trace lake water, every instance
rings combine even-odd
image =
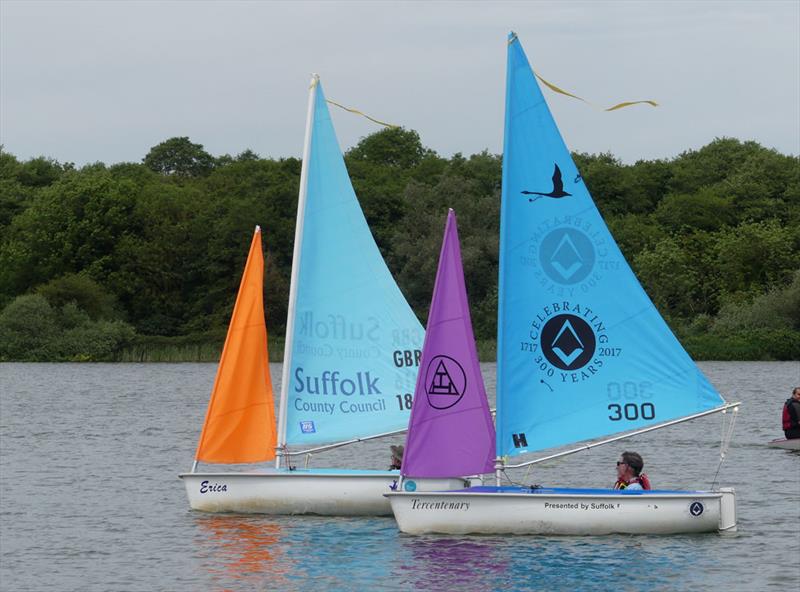
[[[178,473],[190,468],[215,371],[214,364],[0,364],[0,589],[5,591],[78,590],[301,590],[796,590],[800,579],[800,454],[764,447],[766,441],[780,436],[780,406],[800,380],[800,363],[702,363],[701,368],[729,401],[742,401],[733,442],[718,477],[722,485],[737,489],[739,532],[734,535],[562,537],[410,536],[399,534],[392,518],[369,519],[209,515],[190,511]],[[515,481],[547,485],[609,487],[615,479],[615,460],[624,449],[638,450],[646,460],[646,471],[658,488],[709,488],[719,465],[720,415],[714,415],[514,473]],[[358,444],[316,457],[312,466],[344,466],[385,469],[389,444],[402,442],[402,438]],[[489,390],[493,397],[495,365],[482,366]],[[272,365],[273,381],[281,378],[280,365]]]

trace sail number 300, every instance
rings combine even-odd
[[[655,418],[655,406],[651,403],[643,403],[639,405],[632,403],[628,403],[623,406],[616,404],[609,404],[608,409],[610,412],[608,418],[613,421],[619,421],[623,419],[632,421],[640,419],[651,420]]]
[[[656,413],[655,405],[650,402],[638,403],[634,402],[623,403],[610,403],[607,407],[609,412],[608,419],[612,421],[620,421],[624,419],[630,421],[655,419]],[[608,384],[607,389],[608,398],[613,401],[623,399],[631,400],[652,398],[652,384],[648,382],[635,383],[631,382],[617,383],[613,382]]]

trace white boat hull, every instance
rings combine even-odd
[[[793,439],[778,439],[770,441],[767,445],[772,448],[778,448],[788,450],[800,450],[800,438],[795,438]]]
[[[317,470],[280,470],[240,473],[186,473],[179,475],[184,483],[191,508],[197,511],[276,514],[309,514],[339,516],[366,516],[391,515],[390,501],[382,495],[396,488],[400,473],[388,471]],[[458,489],[467,485],[462,478],[415,479],[417,489],[428,490]]]
[[[400,530],[409,534],[441,533],[448,534],[469,534],[603,535],[616,533],[635,534],[670,534],[726,531],[731,532],[737,530],[734,490],[727,487],[715,492],[663,491],[639,491],[623,492],[611,490],[567,489],[541,489],[477,487],[462,491],[440,492],[393,492],[387,494]]]

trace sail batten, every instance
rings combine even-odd
[[[508,49],[501,225],[498,338],[498,399],[497,450],[500,455],[509,456],[591,440],[676,419],[717,407],[725,402],[686,353],[648,297],[625,260],[590,195],[549,110],[518,38],[511,36]]]

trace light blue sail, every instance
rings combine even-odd
[[[288,444],[314,444],[352,439],[404,428],[408,422],[424,331],[391,275],[372,236],[351,184],[333,127],[321,83],[316,92],[308,167],[307,197],[304,218],[287,405],[286,440]]]
[[[497,454],[512,455],[563,445],[655,424],[717,407],[725,402],[686,353],[639,284],[597,210],[550,113],[519,40],[513,34],[509,37],[501,217],[498,344]]]

